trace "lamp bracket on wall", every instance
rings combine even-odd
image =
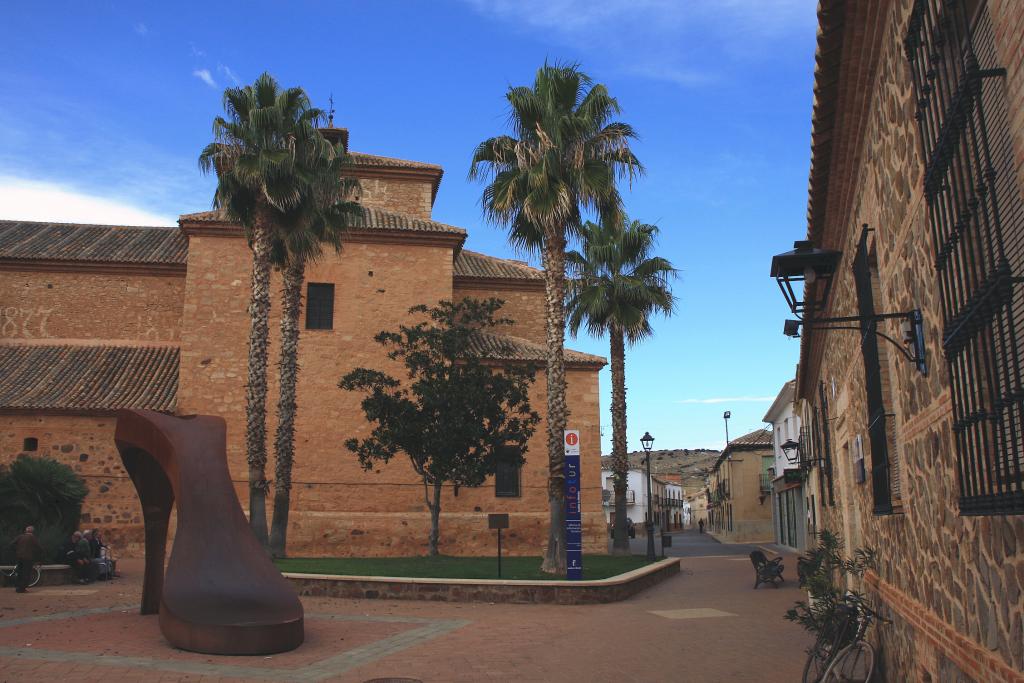
[[[796,338],[800,336],[800,328],[819,330],[852,330],[862,332],[871,332],[889,342],[908,360],[913,363],[922,375],[927,375],[926,351],[924,342],[923,319],[920,309],[915,309],[905,312],[881,314],[865,316],[851,316],[827,318],[806,318],[802,320],[786,320],[784,326],[784,335]],[[902,320],[902,343],[877,329],[877,322],[894,319]],[[844,323],[858,323],[858,326],[845,325]]]

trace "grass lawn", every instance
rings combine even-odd
[[[436,578],[497,579],[497,557],[463,557],[439,556],[435,557],[364,558],[291,558],[274,560],[282,572],[348,575]],[[648,564],[644,555],[622,556],[590,555],[584,557],[584,579],[603,579],[630,571]],[[544,574],[540,571],[541,557],[502,557],[502,578],[524,580],[559,580],[565,577]]]

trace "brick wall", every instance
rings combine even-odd
[[[819,526],[842,532],[849,548],[867,546],[878,552],[877,580],[867,587],[894,623],[876,628],[886,680],[1006,680],[1005,671],[1024,669],[1024,638],[1022,632],[1024,573],[1024,520],[1018,516],[959,516],[956,446],[953,439],[948,376],[941,345],[943,321],[934,264],[935,251],[922,190],[922,167],[912,88],[902,43],[912,3],[906,0],[883,5],[879,26],[846,27],[848,42],[879,31],[879,61],[870,104],[861,120],[849,111],[834,139],[855,135],[847,153],[832,163],[827,217],[821,243],[844,252],[827,315],[854,315],[857,307],[850,263],[864,222],[875,228],[869,241],[879,263],[875,311],[889,313],[919,308],[923,311],[929,372],[926,378],[881,339],[885,407],[892,420],[889,455],[897,467],[900,492],[895,514],[874,515],[864,373],[858,333],[840,331],[804,334],[806,358],[800,369],[804,409],[817,402],[818,383],[824,383],[830,407],[835,506],[820,501]],[[989,2],[996,25],[1002,27],[1002,53],[1017,57],[1002,63],[1009,68],[1009,101],[1021,103],[1021,15],[1015,2]],[[859,484],[853,479],[852,446],[857,436],[863,437],[868,480]],[[866,72],[853,58],[842,78],[849,82]],[[1018,125],[1014,133],[1018,155],[1024,132]],[[894,324],[882,324],[880,330],[898,337]],[[858,54],[867,54],[869,47],[858,44]],[[1021,107],[1012,115],[1020,121]]]
[[[425,550],[429,518],[424,501],[422,483],[402,456],[367,473],[343,446],[345,438],[365,436],[370,431],[359,407],[360,396],[337,389],[338,379],[354,367],[379,367],[397,373],[402,372],[371,339],[376,332],[410,321],[406,311],[413,305],[452,298],[452,260],[450,247],[415,244],[348,243],[340,257],[330,253],[307,271],[307,282],[335,283],[334,330],[302,330],[294,481],[288,551],[294,555],[413,555]],[[223,416],[228,422],[228,461],[243,507],[248,501],[244,447],[244,389],[248,325],[246,309],[250,255],[242,238],[191,236],[184,311],[178,413],[208,413]],[[446,554],[485,554],[492,551],[493,533],[486,529],[486,513],[506,511],[513,515],[506,541],[509,553],[536,553],[543,543],[547,520],[546,455],[541,429],[531,443],[522,475],[522,498],[495,498],[492,482],[477,489],[444,490],[441,549]],[[584,500],[586,546],[589,551],[604,552],[599,476],[599,418],[597,372],[593,370],[569,371],[569,404],[584,440]],[[269,434],[276,426],[273,401],[276,394],[276,343],[279,305],[275,301],[272,322]],[[539,371],[532,405],[544,413],[543,373]],[[275,274],[273,292],[279,292],[279,280]]]
[[[129,340],[152,343],[177,340],[181,326],[181,311],[184,289],[184,278],[180,276],[149,276],[107,273],[18,271],[2,270],[0,277],[0,339],[34,340],[38,339]]]

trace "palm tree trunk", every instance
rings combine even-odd
[[[282,557],[286,556],[287,533],[290,503],[291,476],[294,457],[294,445],[297,383],[299,368],[298,362],[299,330],[305,262],[301,257],[293,257],[284,271],[282,292],[281,345],[279,365],[279,398],[277,410],[278,424],[275,436],[275,470],[273,514],[270,533],[270,549],[273,556]]]
[[[427,497],[427,505],[431,515],[431,529],[428,542],[428,555],[432,557],[439,555],[439,518],[441,503],[442,483],[435,483],[433,489],[433,502]]]
[[[624,360],[625,350],[623,329],[614,323],[609,329],[610,343],[612,394],[611,402],[612,424],[612,463],[615,510],[613,555],[630,555],[630,546],[627,530],[626,501],[628,478],[628,467],[625,371]]]
[[[548,234],[544,246],[543,255],[546,307],[546,343],[547,436],[549,463],[548,495],[549,501],[549,519],[548,542],[541,570],[546,573],[561,574],[566,572],[564,474],[564,435],[569,413],[566,401],[566,382],[564,356],[565,318],[565,237],[559,230],[557,235]]]
[[[257,538],[263,545],[267,545],[266,493],[267,487],[265,468],[267,459],[266,428],[267,371],[269,338],[270,286],[270,213],[264,206],[257,210],[252,233],[253,266],[251,281],[251,297],[249,309],[251,321],[249,343],[246,394],[246,448],[249,471],[249,501],[250,525]]]

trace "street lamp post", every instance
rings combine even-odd
[[[650,460],[654,439],[647,431],[641,439],[641,443],[646,455],[647,497],[647,520],[645,525],[647,536],[647,560],[654,562],[656,557],[654,538],[654,522],[652,502],[652,489],[651,466]]]
[[[728,425],[728,421],[731,417],[731,411],[726,411],[723,413],[723,417],[725,424],[726,442],[726,446],[728,446],[729,440]]]

